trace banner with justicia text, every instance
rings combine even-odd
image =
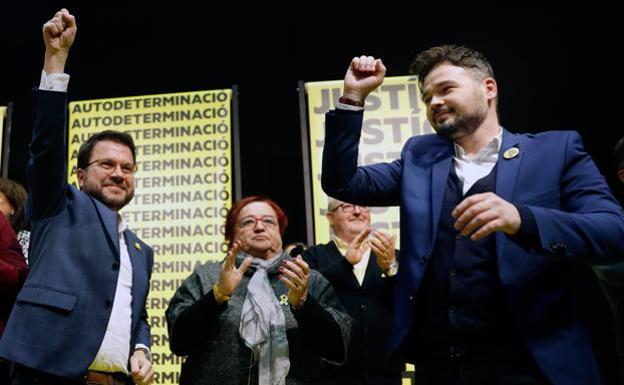
[[[383,162],[390,162],[400,157],[402,146],[409,137],[434,132],[426,118],[425,106],[421,100],[416,76],[386,77],[383,85],[379,87],[367,97],[359,150],[358,165],[365,165]],[[342,81],[305,82],[305,89],[307,96],[307,107],[309,134],[311,180],[313,196],[314,235],[316,244],[328,242],[330,235],[328,222],[325,217],[327,206],[327,197],[322,190],[320,182],[321,178],[322,153],[324,142],[324,130],[325,114],[328,110],[333,109],[342,93]],[[382,229],[397,235],[397,246],[399,242],[399,207],[374,207],[371,216],[373,229]]]

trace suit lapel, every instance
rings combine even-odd
[[[434,163],[432,171],[431,199],[432,205],[432,235],[430,248],[432,248],[437,236],[437,232],[446,185],[452,162],[453,157],[452,151],[452,147],[449,145],[446,152],[442,153],[440,158]]]
[[[146,260],[144,253],[138,240],[131,231],[126,230],[123,232],[132,268],[132,297],[131,301],[132,313],[132,324],[133,330],[139,316],[142,304],[138,303],[138,299],[143,297],[142,289],[147,287],[147,283],[145,279],[146,265]]]
[[[376,280],[375,274],[381,274],[381,270],[377,267],[377,263],[376,256],[371,248],[369,259],[365,273],[362,283],[362,286],[369,286]]]
[[[112,210],[96,199],[92,197],[90,197],[102,222],[105,229],[109,244],[114,253],[114,256],[117,261],[119,261],[119,240],[118,231],[117,216],[116,212]]]
[[[351,272],[351,274],[349,274],[349,278],[347,278],[350,284],[348,285],[352,288],[358,287],[360,286],[356,276],[354,272]],[[336,243],[332,240],[331,243],[334,249],[334,254],[337,258],[344,259],[345,259],[345,256],[343,256],[338,247]]]
[[[128,251],[132,265],[133,271],[133,285],[134,287],[136,276],[136,271],[146,271],[145,259],[141,245],[138,240],[131,231],[125,229],[124,233],[124,237],[127,245]]]
[[[523,150],[520,145],[518,136],[503,129],[503,139],[499,154],[497,165],[497,170],[495,192],[498,196],[508,202],[512,202],[519,168],[523,154]],[[498,258],[502,258],[505,240],[505,235],[501,232],[496,232],[496,246]],[[516,148],[520,151],[512,157],[508,156],[513,153],[508,152],[511,148]]]

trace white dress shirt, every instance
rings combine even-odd
[[[123,233],[128,228],[127,223],[118,215],[118,228],[120,259],[120,265],[118,279],[110,317],[102,343],[96,356],[89,369],[107,372],[119,372],[128,373],[127,368],[129,358],[131,335],[132,303],[132,266],[128,250]]]
[[[40,82],[39,89],[43,90],[52,91],[66,92],[68,87],[69,79],[69,75],[64,73],[55,73],[47,74],[43,69]]]
[[[456,174],[459,179],[463,183],[462,190],[463,195],[480,179],[488,175],[496,164],[499,156],[499,152],[502,144],[502,129],[499,129],[499,133],[484,147],[476,154],[472,156],[467,155],[462,147],[454,143],[455,156],[454,157],[454,165]]]

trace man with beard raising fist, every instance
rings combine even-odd
[[[572,271],[581,262],[587,270],[592,263],[611,264],[624,256],[624,214],[575,132],[546,132],[534,135],[514,134],[499,126],[497,110],[498,88],[491,66],[482,54],[470,48],[446,45],[428,49],[417,56],[412,67],[419,81],[429,121],[438,134],[411,137],[405,144],[400,158],[393,162],[357,167],[357,158],[366,96],[384,82],[385,68],[381,60],[368,56],[353,58],[344,80],[344,93],[335,109],[327,113],[321,185],[328,195],[353,204],[368,206],[401,205],[401,259],[397,280],[390,350],[400,352],[407,361],[415,363],[417,384],[502,384],[603,384],[586,327],[580,317]]]
[[[12,384],[132,384],[147,385],[153,381],[153,369],[149,358],[150,334],[145,307],[153,261],[153,252],[129,228],[118,212],[134,197],[135,145],[129,135],[115,131],[104,131],[89,138],[79,149],[77,177],[80,191],[67,183],[66,115],[68,75],[64,73],[65,63],[77,31],[75,18],[64,8],[43,26],[43,36],[46,49],[40,88],[34,90],[35,108],[34,127],[27,170],[29,193],[27,213],[32,224],[30,247],[30,274],[18,296],[0,344],[0,356],[14,362]]]

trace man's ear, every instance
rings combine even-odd
[[[618,176],[621,182],[624,183],[624,169],[619,169],[618,172]]]
[[[78,168],[77,171],[77,179],[80,190],[82,190],[85,178],[85,174],[86,174],[85,170]]]
[[[495,100],[498,95],[498,88],[495,79],[488,77],[483,80],[484,90],[485,88],[485,94],[488,100]]]
[[[331,227],[333,227],[334,219],[334,213],[331,211],[327,211],[326,216],[327,219],[330,226]]]

